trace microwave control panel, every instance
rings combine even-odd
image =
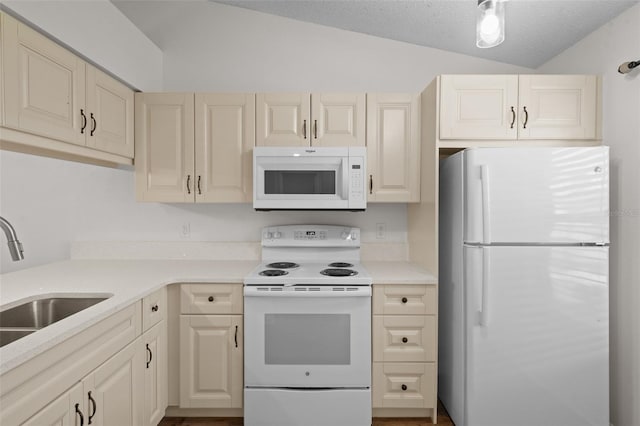
[[[349,199],[350,207],[360,207],[364,208],[366,205],[366,191],[365,187],[366,173],[366,163],[365,156],[349,156]]]

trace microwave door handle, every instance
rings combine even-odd
[[[350,177],[349,173],[350,167],[350,163],[349,158],[346,158],[343,162],[343,171],[342,186],[343,184],[342,193],[342,199],[346,199],[348,202],[350,198],[349,187]]]

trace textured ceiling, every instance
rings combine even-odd
[[[532,68],[536,68],[566,49],[628,8],[640,2],[636,0],[510,0],[506,3],[506,40],[501,45],[490,49],[480,49],[475,46],[475,14],[477,0],[211,0],[216,3],[220,3],[322,25],[503,62]],[[162,6],[168,4],[166,0],[154,1],[112,0],[117,7],[153,41],[161,47],[165,36],[158,22],[176,18],[171,16],[162,16]],[[183,1],[181,7],[197,9],[206,5],[197,1]],[[186,21],[180,24],[188,26],[190,22]]]

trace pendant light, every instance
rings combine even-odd
[[[477,35],[476,44],[478,48],[489,48],[494,47],[500,44],[504,41],[505,35],[504,4],[504,0],[478,0],[477,20],[476,37]]]

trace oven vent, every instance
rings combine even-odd
[[[331,289],[334,291],[344,291],[344,288],[340,287],[335,287]]]
[[[347,288],[347,291],[358,291],[358,288],[356,287],[351,287]]]
[[[309,288],[309,291],[320,291],[320,288],[316,287],[313,287]]]

